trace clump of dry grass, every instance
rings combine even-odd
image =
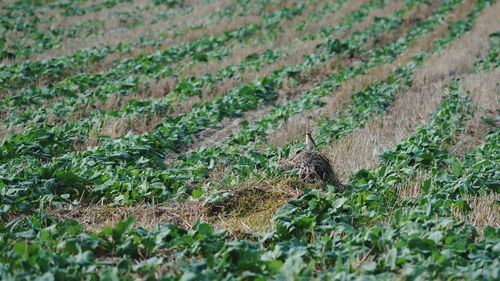
[[[200,202],[184,202],[182,203],[173,203],[157,205],[142,205],[131,207],[125,207],[101,205],[90,205],[88,206],[80,205],[71,209],[64,209],[48,210],[49,215],[53,215],[60,218],[77,220],[86,230],[95,231],[99,231],[104,227],[110,227],[114,226],[121,221],[132,216],[136,218],[135,226],[140,226],[150,230],[161,224],[171,223],[189,229],[199,218],[202,222],[206,219],[201,211]]]
[[[489,225],[495,227],[500,227],[500,216],[497,215],[500,213],[500,194],[493,192],[492,193],[476,196],[467,196],[464,198],[471,210],[467,211],[460,210],[454,209],[454,215],[457,219],[462,220],[469,224],[473,225],[478,231],[479,236],[478,239],[482,239],[483,233],[482,231],[485,226]]]
[[[417,198],[421,195],[423,190],[422,190],[421,186],[428,176],[429,175],[421,171],[419,171],[415,176],[415,177],[398,184],[395,187],[399,200],[400,201],[402,201],[409,198]]]
[[[209,217],[209,221],[219,227],[226,229],[231,233],[235,235],[240,235],[241,233],[262,232],[267,231],[271,229],[274,215],[277,209],[290,200],[298,197],[302,192],[304,184],[298,181],[288,179],[275,182],[263,181],[248,183],[225,190],[220,190],[221,193],[228,192],[229,196],[215,202],[205,203],[204,213]]]
[[[112,227],[121,221],[131,216],[136,219],[135,226],[145,228],[150,230],[161,224],[174,224],[189,230],[197,221],[213,224],[215,227],[227,230],[232,235],[239,235],[243,233],[266,231],[271,228],[274,215],[276,210],[292,199],[296,198],[301,194],[305,183],[290,179],[284,179],[279,181],[268,181],[250,182],[217,190],[222,193],[226,192],[231,195],[221,201],[211,203],[192,200],[183,202],[173,202],[147,205],[145,204],[129,207],[104,205],[97,203],[82,203],[77,206],[66,208],[48,210],[47,213],[60,218],[77,220],[88,231],[98,231],[105,227]]]

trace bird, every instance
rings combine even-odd
[[[306,139],[305,143],[307,148],[309,149],[307,150],[312,150],[316,148],[317,148],[317,146],[310,132],[307,132],[306,135]]]

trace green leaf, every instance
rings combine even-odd
[[[130,229],[131,229],[133,225],[135,222],[135,218],[131,216],[117,224],[117,226],[113,229],[113,233],[112,235],[114,240],[116,241],[120,241],[125,233]]]
[[[424,192],[427,193],[429,192],[431,185],[431,179],[425,179],[427,180],[423,180],[425,181],[423,182],[421,187]]]
[[[102,271],[99,278],[100,281],[120,281],[120,278],[118,274],[118,269],[115,267],[107,267],[102,270]]]
[[[452,165],[452,173],[457,177],[461,176],[462,172],[462,168],[463,170],[461,163],[457,161],[454,161]]]
[[[361,269],[367,272],[372,272],[376,269],[377,265],[377,263],[372,261],[371,262],[367,262],[363,263],[363,266],[362,264]]]
[[[388,251],[385,261],[386,262],[386,266],[390,268],[390,269],[394,269],[396,265],[397,253],[397,248],[393,248]]]
[[[202,189],[200,188],[196,188],[198,189],[194,189],[192,192],[192,196],[195,198],[198,198],[202,196],[204,196],[202,195],[206,192]]]
[[[16,243],[15,243],[13,247],[13,251],[20,256],[24,257],[28,255],[28,245],[26,241],[20,241]]]
[[[336,210],[343,206],[349,199],[344,197],[342,198],[340,198],[334,201],[333,206],[334,209]]]
[[[489,241],[496,241],[500,240],[500,228],[495,228],[489,225],[488,225],[484,227],[483,231],[485,239]]]
[[[430,233],[428,237],[428,238],[432,240],[437,244],[440,242],[443,237],[443,235],[441,231],[437,231]]]

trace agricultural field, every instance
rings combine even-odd
[[[500,280],[500,2],[490,0],[25,0],[0,0],[0,278],[7,280]]]

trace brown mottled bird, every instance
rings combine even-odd
[[[307,150],[312,150],[316,148],[317,146],[310,132],[307,132],[306,135],[306,139],[305,143],[307,148],[309,149]]]

